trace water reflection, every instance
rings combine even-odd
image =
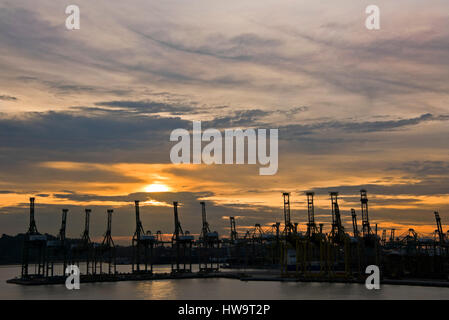
[[[69,291],[62,285],[34,286],[20,286],[4,282],[20,273],[20,266],[1,266],[0,271],[0,299],[191,299],[195,300],[220,299],[254,299],[258,300],[271,299],[402,299],[449,299],[449,288],[440,288],[384,285],[380,290],[367,290],[364,285],[359,284],[279,282],[250,282],[228,279],[193,279],[149,281],[133,281],[110,283],[103,283],[81,284],[81,289]],[[156,272],[170,272],[170,266],[158,266]],[[119,266],[120,273],[129,271],[129,266]]]

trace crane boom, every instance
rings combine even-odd
[[[66,225],[67,215],[68,209],[62,209],[62,216],[61,227],[59,233],[59,240],[62,242],[64,242],[66,238]]]

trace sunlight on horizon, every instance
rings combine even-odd
[[[171,188],[164,184],[156,183],[148,185],[144,188],[145,193],[146,192],[167,192],[171,191]]]

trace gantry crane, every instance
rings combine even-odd
[[[28,230],[25,235],[24,239],[24,243],[22,255],[22,259],[21,276],[23,278],[36,277],[44,276],[45,270],[45,259],[46,243],[47,239],[45,235],[42,235],[38,232],[35,220],[35,198],[31,196],[30,200],[29,210],[29,226]],[[35,253],[37,260],[36,267],[36,273],[32,275],[29,272],[29,263],[30,253]]]
[[[367,192],[365,189],[361,189],[360,192],[361,197],[360,199],[361,203],[362,221],[362,231],[363,237],[369,237],[372,232],[371,231],[371,230],[368,213],[368,203]]]
[[[386,229],[383,229],[382,232],[381,239],[381,243],[384,247],[386,244],[387,240]]]
[[[307,192],[306,195],[307,195],[308,211],[308,217],[307,232],[307,236],[312,238],[313,234],[314,234],[318,232],[314,217],[314,192]]]
[[[217,231],[211,232],[209,224],[207,220],[206,211],[206,206],[204,201],[200,202],[202,213],[202,229],[201,234],[199,239],[200,249],[199,247],[200,264],[199,266],[200,272],[214,272],[219,270],[219,261],[217,256],[220,245],[219,237]]]
[[[194,239],[187,230],[184,234],[179,220],[178,211],[178,202],[174,200],[173,204],[174,208],[174,220],[175,228],[174,232],[172,236],[172,250],[176,251],[175,261],[172,260],[171,267],[172,273],[183,273],[192,271],[192,244]]]
[[[332,222],[332,226],[331,235],[334,240],[338,242],[343,240],[345,235],[343,225],[342,227],[341,218],[338,202],[338,192],[330,192],[331,200]]]
[[[265,239],[264,238],[265,233],[260,224],[255,224],[254,228],[250,233],[250,238],[256,241],[260,242]]]
[[[276,223],[272,224],[272,229],[274,230],[273,234],[274,234],[276,239],[279,240],[280,238],[280,222],[274,222]]]
[[[284,209],[284,232],[286,236],[290,235],[290,234],[294,233],[294,227],[292,223],[291,224],[290,207],[290,193],[285,192],[283,193]]]
[[[63,271],[65,274],[65,270],[67,265],[67,259],[66,240],[66,233],[67,217],[68,209],[62,209],[62,216],[61,227],[59,233],[59,239],[61,243],[62,252],[63,256]]]
[[[390,243],[394,243],[395,241],[395,230],[396,229],[392,228],[390,234],[390,240],[389,238]]]
[[[81,240],[79,245],[77,248],[78,253],[81,255],[85,254],[86,270],[86,274],[90,274],[90,264],[92,257],[92,245],[90,237],[90,219],[91,209],[85,209],[85,225],[84,230],[81,236]]]
[[[90,234],[90,217],[91,209],[85,209],[85,227],[81,239],[82,237],[82,242],[87,246],[91,242],[89,232]]]
[[[200,203],[202,211],[202,229],[200,237],[200,239],[204,241],[206,239],[207,239],[210,232],[210,229],[208,221],[207,222],[206,211],[205,202],[200,202]]]
[[[355,209],[352,208],[351,211],[352,222],[353,228],[353,234],[356,239],[359,235],[358,227],[357,222],[357,217]]]
[[[102,267],[104,261],[108,264],[108,274],[112,274],[112,267],[114,275],[116,272],[116,250],[114,242],[112,238],[112,218],[113,210],[108,208],[107,213],[107,227],[102,243],[96,247],[95,253],[94,266],[94,273],[97,273],[97,262],[99,262],[100,274],[102,273]]]
[[[442,228],[441,219],[439,215],[439,212],[434,212],[435,217],[437,226],[437,230],[439,238],[439,241],[441,245],[445,244],[445,235]]]
[[[49,275],[54,276],[54,263],[62,257],[63,263],[63,267],[62,274],[65,274],[65,270],[67,265],[67,256],[66,235],[66,231],[67,217],[68,209],[62,209],[61,222],[61,226],[59,230],[58,236],[56,240],[47,240],[46,261],[46,275],[49,276]]]
[[[39,235],[39,232],[38,232],[35,220],[35,199],[36,198],[32,197],[28,200],[30,200],[30,219],[29,228],[27,234],[30,235]]]
[[[132,272],[135,273],[148,272],[152,273],[153,269],[153,250],[156,239],[152,234],[151,236],[151,231],[144,232],[143,226],[140,217],[139,201],[135,199],[135,207],[136,229],[133,236],[132,241],[132,249],[133,253],[132,262]],[[144,266],[144,270],[141,270],[140,267],[143,262]],[[148,265],[150,265],[150,270],[148,270]]]
[[[234,216],[230,216],[230,239],[233,244],[236,240],[237,240],[238,236],[236,229],[235,218]]]

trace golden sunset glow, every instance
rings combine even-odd
[[[170,188],[166,185],[158,183],[154,183],[149,185],[144,188],[145,192],[150,192],[148,193],[155,192],[167,192],[171,191],[171,188]]]

